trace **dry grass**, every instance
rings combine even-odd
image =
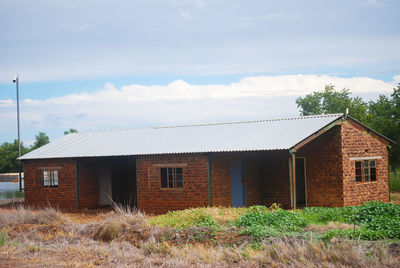
[[[20,224],[48,224],[56,221],[60,221],[62,218],[62,214],[53,208],[48,208],[37,210],[27,209],[21,206],[14,209],[8,210],[0,210],[0,227],[11,225]]]
[[[400,190],[392,190],[390,194],[391,202],[391,203],[396,204],[400,204]]]
[[[128,208],[116,208],[115,211],[106,213],[102,211],[97,215],[91,214],[88,222],[86,214],[63,214],[53,209],[33,211],[19,208],[11,211],[0,210],[1,224],[0,231],[0,266],[8,265],[12,266],[89,267],[216,267],[283,267],[287,266],[298,267],[399,267],[400,244],[380,242],[363,242],[343,240],[327,243],[310,239],[288,238],[278,238],[251,244],[251,241],[243,240],[238,245],[224,245],[190,240],[190,235],[208,231],[205,227],[192,227],[185,231],[152,226],[147,223],[149,217]],[[207,208],[207,213],[217,218],[219,222],[236,219],[243,212],[222,208]],[[337,229],[351,228],[353,226],[335,223],[329,223],[326,228]],[[181,241],[191,241],[193,242],[176,244],[172,241],[164,239],[166,235],[172,235]],[[313,226],[314,231],[323,231],[321,226]],[[227,236],[232,236],[227,229]],[[79,217],[85,218],[79,221]]]
[[[306,227],[305,230],[305,231],[309,231],[321,233],[324,233],[330,230],[339,230],[337,229],[344,230],[356,228],[360,228],[361,227],[349,224],[337,222],[329,222],[328,224],[324,225],[312,224]]]

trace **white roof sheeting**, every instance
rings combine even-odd
[[[140,155],[165,154],[188,153],[217,152],[248,151],[271,150],[289,149],[301,141],[328,125],[342,116],[342,114],[334,114],[332,115],[306,116],[293,118],[281,119],[208,124],[126,130],[90,132],[69,134],[53,141],[48,144],[20,157],[21,160],[34,159],[91,157]]]

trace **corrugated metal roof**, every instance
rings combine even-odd
[[[310,116],[280,119],[208,124],[150,128],[127,130],[72,133],[55,140],[48,144],[21,157],[20,160],[35,159],[113,156],[140,155],[186,153],[217,152],[248,151],[290,149],[299,142],[341,117],[342,114]]]

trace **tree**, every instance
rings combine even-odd
[[[304,98],[300,97],[296,99],[297,106],[300,110],[301,115],[309,115],[333,113],[343,113],[348,107],[350,116],[360,121],[380,133],[398,143],[396,144],[391,144],[391,148],[389,151],[389,163],[396,176],[396,168],[400,166],[400,82],[397,87],[393,89],[393,92],[390,97],[381,94],[376,101],[365,102],[359,97],[350,97],[351,92],[347,88],[340,91],[336,91],[333,85],[326,85],[324,91],[314,92],[305,96]]]
[[[0,145],[0,173],[18,172],[18,141],[16,138],[13,143],[4,142],[4,143]],[[21,145],[21,151],[22,155],[27,153],[30,150],[24,146],[22,142]]]
[[[38,148],[44,145],[49,143],[49,137],[43,132],[39,132],[38,135],[35,136],[35,141],[34,145],[30,148],[33,150]]]
[[[18,172],[18,141],[16,138],[13,143],[5,142],[0,145],[0,173]],[[49,143],[49,137],[43,132],[39,132],[35,137],[35,141],[33,145],[29,148],[25,147],[21,141],[21,154],[23,155],[48,143]]]
[[[307,94],[304,98],[300,97],[296,99],[297,106],[300,110],[301,115],[331,114],[332,113],[344,113],[348,107],[349,109],[349,115],[360,121],[364,122],[366,118],[368,105],[359,97],[350,98],[351,92],[345,88],[340,91],[336,91],[334,85],[326,85],[324,91],[316,92],[311,93],[313,94]]]
[[[369,101],[368,118],[368,125],[375,130],[398,143],[392,144],[389,153],[389,164],[396,177],[396,168],[400,166],[400,143],[399,145],[400,137],[400,82],[397,87],[393,89],[393,93],[391,94],[390,98],[384,95],[380,95],[376,101]]]
[[[64,130],[64,135],[66,135],[72,133],[77,133],[79,132],[75,129],[71,128],[69,130],[65,131]]]

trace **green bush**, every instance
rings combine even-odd
[[[395,238],[400,239],[400,205],[390,204],[392,203],[374,202],[369,202],[362,206],[358,206],[355,218],[356,223],[362,226],[360,230],[360,235],[361,239],[370,240],[374,240],[384,238]]]
[[[258,238],[273,236],[294,235],[302,235],[304,229],[307,225],[314,224],[324,225],[330,222],[339,222],[356,225],[358,228],[343,230],[330,230],[321,235],[322,238],[328,240],[334,237],[346,237],[352,239],[372,240],[387,239],[400,239],[400,205],[381,202],[368,202],[361,206],[333,208],[313,207],[308,208],[298,211],[276,210],[271,212],[268,208],[260,206],[250,208],[250,212],[244,215],[234,223],[241,228],[241,233]]]
[[[355,210],[351,207],[335,207],[331,208],[321,207],[306,207],[301,211],[302,217],[304,217],[308,224],[312,223],[315,224],[326,224],[330,222],[335,222],[350,223],[354,220]]]
[[[241,233],[249,235],[258,238],[273,236],[278,236],[286,234],[284,233],[296,232],[301,231],[306,225],[306,221],[301,217],[299,213],[295,213],[285,210],[279,209],[275,211],[270,212],[267,208],[258,206],[252,209],[249,213],[244,215],[235,222],[235,226],[236,225],[243,228]]]
[[[209,214],[207,212],[204,208],[197,208],[195,209],[190,209],[174,211],[169,212],[165,214],[154,217],[148,220],[150,225],[156,225],[164,227],[165,226],[171,227],[179,229],[187,228],[197,226],[213,228],[219,228],[218,222]]]
[[[7,232],[5,230],[1,230],[0,233],[0,246],[4,246],[6,244],[7,240]]]

